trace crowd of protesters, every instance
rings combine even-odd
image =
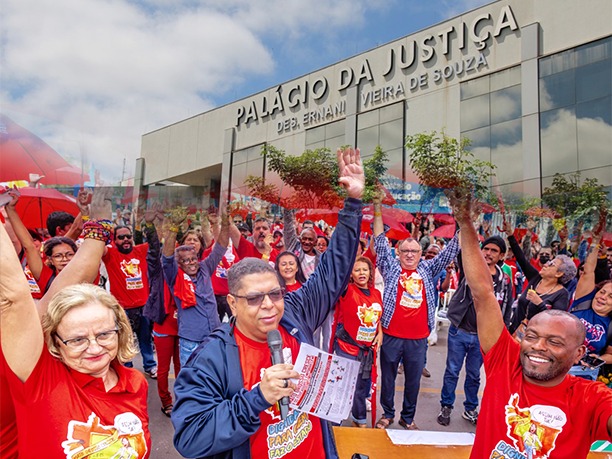
[[[112,221],[112,197],[102,190],[78,192],[79,215],[52,213],[45,229],[26,228],[16,210],[19,190],[9,190],[12,199],[6,206],[6,222],[0,229],[0,283],[1,317],[0,390],[2,398],[0,457],[83,457],[105,450],[109,457],[149,457],[152,448],[148,427],[146,375],[156,382],[163,413],[174,421],[176,449],[187,457],[264,457],[267,446],[266,427],[276,423],[275,403],[293,392],[298,375],[289,364],[271,365],[266,333],[278,328],[294,359],[302,341],[361,362],[350,419],[355,427],[365,428],[368,410],[376,401],[376,368],[381,372],[380,403],[384,413],[371,426],[385,430],[395,422],[395,384],[398,373],[404,372],[402,407],[396,423],[403,429],[418,430],[415,420],[421,377],[438,377],[443,383],[438,424],[449,426],[460,372],[465,363],[465,400],[462,418],[478,425],[481,366],[494,367],[489,354],[507,334],[526,347],[535,333],[530,324],[543,322],[541,313],[558,310],[570,314],[584,328],[580,352],[561,362],[563,371],[546,380],[536,371],[525,373],[527,381],[563,381],[567,372],[585,380],[595,380],[612,361],[612,248],[602,245],[605,219],[578,242],[562,237],[545,247],[532,231],[515,231],[506,220],[494,235],[487,219],[478,228],[480,257],[484,260],[479,283],[466,265],[463,237],[435,238],[436,217],[429,215],[407,226],[413,236],[397,242],[386,238],[380,196],[374,199],[373,235],[360,232],[363,173],[358,151],[347,149],[339,152],[340,182],[349,194],[335,229],[322,222],[298,221],[290,209],[277,219],[212,213],[189,223],[185,208],[163,209],[156,204],[140,214],[120,208]],[[309,415],[292,420],[311,426],[297,452],[305,457],[338,457],[328,423]],[[441,310],[450,322],[445,374],[432,376],[426,367],[429,336],[437,330]],[[482,344],[481,310],[492,316],[506,331],[496,337]],[[530,440],[517,442],[518,451],[542,447],[543,425],[529,424]],[[588,439],[610,438],[611,405],[597,413],[603,421]],[[599,382],[579,388],[610,404],[611,391]],[[140,351],[144,375],[132,368],[132,359]],[[535,362],[542,367],[550,356],[541,348]],[[174,398],[169,381],[171,366],[177,379]],[[482,307],[489,294],[498,311]],[[476,254],[472,246],[467,254],[471,264]],[[455,213],[465,208],[451,199]],[[456,219],[465,232],[466,216]],[[464,244],[472,244],[472,228]],[[489,272],[491,289],[483,285]],[[490,405],[486,417],[493,419]]]

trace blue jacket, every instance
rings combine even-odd
[[[202,343],[181,370],[174,386],[176,401],[172,414],[172,421],[175,429],[174,444],[178,452],[186,457],[247,459],[251,458],[249,439],[260,427],[260,413],[270,407],[258,385],[251,390],[245,390],[243,381],[238,349],[231,326],[223,324]],[[348,198],[339,214],[338,225],[333,234],[328,250],[323,254],[315,272],[299,290],[287,294],[284,301],[285,310],[280,325],[301,342],[313,344],[313,331],[321,325],[347,285],[356,255],[361,217],[361,201]],[[327,458],[338,458],[330,423],[321,419],[324,446]]]

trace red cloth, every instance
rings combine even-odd
[[[369,296],[352,282],[348,286],[346,294],[340,298],[337,304],[336,311],[336,319],[338,324],[343,324],[344,328],[348,333],[358,344],[370,346],[376,335],[380,319],[382,315],[382,297],[379,291],[371,287]],[[357,356],[359,352],[359,348],[343,341],[338,340],[338,344],[341,350],[353,356]]]
[[[182,309],[184,309],[195,306],[197,301],[195,291],[195,287],[193,281],[189,275],[188,275],[179,267],[175,282],[174,291],[174,295],[181,301],[181,305]]]
[[[123,254],[114,246],[107,247],[107,252],[103,258],[109,277],[111,293],[115,296],[121,306],[127,309],[144,306],[149,296],[148,272],[147,267],[146,257],[148,249],[148,244],[141,244],[135,246],[130,254]]]
[[[217,266],[214,273],[211,276],[212,287],[215,295],[225,295],[229,294],[228,282],[227,281],[227,273],[228,269],[240,260],[236,251],[233,246],[231,249],[228,249],[220,262]],[[203,252],[202,259],[208,258],[215,244],[211,244],[211,246]]]
[[[285,286],[286,292],[291,292],[296,291],[302,287],[302,285],[299,281],[295,280],[297,281],[293,284]]]
[[[109,445],[98,453],[100,457],[112,457],[126,439],[138,453],[138,458],[147,458],[151,450],[147,408],[148,385],[143,375],[137,370],[127,368],[115,361],[111,364],[119,378],[117,385],[107,392],[101,379],[72,370],[50,354],[45,347],[32,373],[23,384],[14,373],[9,372],[7,377],[14,400],[16,412],[20,458],[65,459],[69,456],[63,451],[79,451],[83,444],[87,447],[105,440],[109,441]]]
[[[17,445],[18,436],[15,409],[11,393],[10,392],[7,377],[7,373],[11,371],[8,367],[0,346],[0,458],[17,458],[19,451]]]
[[[277,404],[260,413],[261,426],[250,438],[251,458],[281,457],[285,459],[321,459],[325,458],[320,420],[316,417],[296,411],[290,410],[289,414],[285,421],[281,421]],[[267,342],[257,342],[248,338],[235,327],[235,337],[238,347],[245,389],[250,390],[256,385],[260,383],[263,370],[271,366],[271,357]],[[299,351],[300,344],[280,326],[279,328],[283,342],[283,357],[287,352],[291,353],[290,363],[294,363]],[[291,451],[283,455],[282,449],[291,444]]]
[[[568,375],[560,384],[554,387],[543,387],[529,383],[524,379],[519,359],[520,347],[504,328],[498,341],[484,357],[484,362],[487,380],[478,421],[475,441],[469,458],[500,457],[523,457],[525,450],[522,438],[533,423],[542,446],[533,455],[533,459],[548,457],[563,459],[585,458],[593,441],[600,439],[608,439],[607,422],[612,413],[612,391],[599,382],[594,382]],[[506,454],[496,455],[495,450]]]
[[[389,325],[385,332],[395,337],[405,339],[418,339],[427,338],[429,334],[426,297],[426,290],[422,279],[416,270],[402,270],[398,283],[396,306],[393,316]]]
[[[253,243],[243,238],[242,238],[236,250],[239,257],[241,259],[248,257],[258,258],[262,259],[262,255],[256,248]],[[279,253],[277,249],[272,248],[268,261],[273,265]]]

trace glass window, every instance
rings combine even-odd
[[[582,66],[602,60],[612,58],[612,38],[607,39],[601,40],[579,47],[576,51],[576,66]]]
[[[243,163],[238,165],[234,165],[232,169],[232,183],[231,187],[232,191],[244,187],[244,181],[247,175],[247,163]]]
[[[326,140],[323,145],[314,148],[328,148],[331,152],[331,153],[335,155],[336,154],[336,150],[340,147],[347,144],[346,140],[344,135],[336,137],[330,139],[326,139]]]
[[[248,152],[248,148],[243,150],[235,151],[232,157],[232,161],[233,165],[241,164],[247,161]]]
[[[386,163],[387,169],[387,173],[396,177],[401,178],[403,177],[403,148],[397,148],[390,150],[384,150],[387,154],[388,162]]]
[[[260,177],[264,176],[264,159],[265,158],[261,157],[257,159],[246,163],[247,168],[246,171],[247,175],[261,176]]]
[[[549,111],[541,114],[541,156],[542,176],[551,176],[557,173],[563,173],[574,172],[578,170],[577,152],[576,125],[575,111],[573,107]]]
[[[491,107],[491,124],[494,124],[522,117],[521,116],[521,86],[518,85],[492,92],[490,101]]]
[[[397,120],[385,123],[380,125],[380,138],[379,142],[381,146],[385,151],[388,149],[396,148],[403,145],[404,141],[403,122],[402,118]]]
[[[575,69],[570,70],[558,73],[540,79],[540,109],[543,111],[568,106],[575,103]]]
[[[491,129],[490,126],[486,126],[486,127],[465,132],[462,133],[462,137],[470,139],[469,149],[476,158],[485,161],[491,161],[491,150],[490,133]]]
[[[371,110],[371,111],[359,114],[358,119],[358,129],[362,129],[378,125],[379,121],[379,110]]]
[[[575,68],[576,64],[576,56],[574,50],[569,50],[554,55],[550,57],[552,65],[552,73],[558,73],[563,72],[567,70]]]
[[[497,166],[495,171],[499,183],[510,183],[520,181],[523,176],[522,130],[522,121],[521,118],[497,124],[491,126],[491,161]]]
[[[505,88],[521,84],[521,73],[519,66],[500,71],[490,75],[490,91],[493,92]]]
[[[249,148],[247,151],[247,155],[248,161],[256,160],[262,157],[261,152],[261,147],[259,144],[258,146]]]
[[[594,63],[576,68],[576,103],[607,96],[612,94],[612,63],[610,58],[605,60]]]
[[[325,136],[327,139],[331,138],[345,135],[345,120],[335,122],[325,125]]]
[[[306,130],[306,136],[305,143],[307,146],[315,143],[323,141],[325,137],[325,126],[319,126],[314,128]]]
[[[402,119],[404,110],[403,103],[396,103],[391,105],[384,107],[380,109],[380,123],[385,123],[393,120]]]
[[[489,85],[489,76],[484,76],[486,77],[482,77],[461,83],[461,99],[462,101],[473,97],[489,93],[490,92]]]
[[[578,156],[578,162],[580,170],[612,165],[612,97],[604,98],[576,105]],[[610,177],[604,182],[610,184]]]
[[[374,126],[368,128],[359,130],[357,134],[357,145],[362,152],[367,155],[372,154],[379,143],[379,130],[378,126]]]
[[[460,122],[462,131],[466,131],[485,126],[490,124],[489,109],[490,94],[486,94],[484,95],[465,100],[461,102]]]

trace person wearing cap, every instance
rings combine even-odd
[[[451,323],[448,334],[448,340],[446,366],[441,394],[441,410],[436,421],[441,425],[448,427],[455,400],[455,392],[461,369],[465,359],[465,380],[464,387],[465,397],[463,418],[476,425],[478,417],[478,393],[480,386],[480,371],[483,361],[477,332],[476,313],[473,296],[465,278],[462,274],[457,289],[449,302],[447,317]],[[481,247],[481,251],[491,275],[494,292],[500,306],[506,328],[510,322],[512,297],[512,283],[508,275],[504,273],[499,264],[504,258],[506,251],[506,244],[500,236],[492,236],[485,240]]]

